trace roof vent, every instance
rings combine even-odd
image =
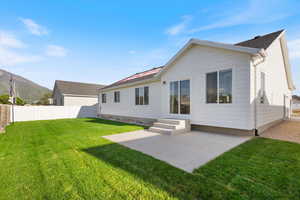
[[[254,39],[257,39],[261,37],[260,35],[256,36],[255,35]]]

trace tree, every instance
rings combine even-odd
[[[0,96],[0,104],[11,104],[9,101],[9,95],[8,94],[4,94]]]
[[[49,99],[50,98],[52,97],[52,93],[45,93],[47,94],[43,94],[45,95],[39,100],[37,104],[40,105],[49,105],[50,104]]]
[[[9,96],[8,94],[4,94],[0,96],[0,104],[11,104],[11,102],[9,100]],[[16,97],[16,103],[14,104],[19,105],[24,105],[27,103],[19,97]]]
[[[24,100],[18,97],[16,99],[16,105],[25,105],[26,103]]]

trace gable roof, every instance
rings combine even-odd
[[[286,75],[287,76],[287,80],[289,88],[289,89],[294,90],[295,88],[293,81],[292,76],[291,68],[289,60],[289,54],[287,44],[284,33],[280,38],[279,40],[280,40],[282,54],[284,62]]]
[[[64,94],[81,95],[98,95],[98,90],[104,87],[104,85],[94,84],[88,83],[74,82],[68,81],[56,80],[55,83],[54,90],[57,89],[58,89],[60,93]]]
[[[102,88],[103,90],[106,89],[119,86],[121,85],[133,83],[141,81],[143,81],[151,79],[158,73],[161,71],[164,66],[159,66],[161,67],[152,68],[152,69],[141,72],[135,74],[118,81],[112,84]]]
[[[253,55],[265,56],[265,53],[263,49],[255,48],[250,47],[238,46],[231,44],[222,43],[218,42],[207,41],[205,40],[192,39],[180,49],[167,63],[163,69],[156,75],[157,77],[162,75],[164,72],[168,70],[168,69],[174,61],[178,59],[186,50],[190,48],[194,45],[198,45],[216,48],[229,50],[248,54]]]
[[[265,51],[277,38],[281,37],[286,30],[281,30],[261,36],[256,36],[255,38],[238,43],[234,44],[229,44],[217,42],[208,41],[204,40],[192,39],[181,48],[165,65],[160,67],[151,69],[143,72],[137,73],[133,75],[116,82],[101,89],[104,91],[107,89],[114,89],[127,84],[143,82],[143,81],[158,80],[159,78],[185,51],[190,48],[194,45],[199,45],[223,49],[245,53],[249,54],[253,56],[265,57],[266,55]],[[292,89],[294,88],[292,81],[291,76],[290,68],[288,60],[288,56],[285,56],[285,60],[289,87]],[[287,54],[287,50],[285,50],[285,54]]]
[[[252,39],[241,42],[234,44],[237,46],[241,46],[254,48],[265,49],[265,50],[272,44],[274,40],[280,36],[284,31],[285,30],[280,30],[275,32],[274,32],[261,36],[257,36]]]
[[[122,85],[127,84],[135,83],[137,82],[144,81],[156,78],[157,77],[166,70],[167,70],[168,66],[181,54],[192,45],[198,44],[199,45],[214,47],[218,48],[227,49],[234,51],[242,52],[247,53],[253,55],[259,54],[261,50],[259,49],[247,47],[237,46],[230,44],[208,41],[195,39],[191,39],[172,59],[164,66],[153,68],[149,70],[143,72],[137,73],[133,75],[116,82],[101,89],[101,90],[105,91],[107,89],[117,88]]]

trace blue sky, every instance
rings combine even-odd
[[[235,0],[219,1],[174,1],[124,1],[66,0],[62,1],[54,0],[29,0],[23,1],[17,0],[1,1],[0,12],[0,68],[19,74],[52,89],[55,79],[108,84],[137,72],[157,66],[164,65],[184,43],[193,38],[230,43],[238,42],[259,35],[286,28],[294,81],[297,88],[296,93],[300,94],[300,0],[259,0],[239,1]]]

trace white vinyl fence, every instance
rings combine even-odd
[[[75,118],[96,117],[97,115],[97,106],[14,106],[12,115],[11,116],[13,121],[17,122],[18,121],[23,121],[44,120],[58,119],[71,118]]]

